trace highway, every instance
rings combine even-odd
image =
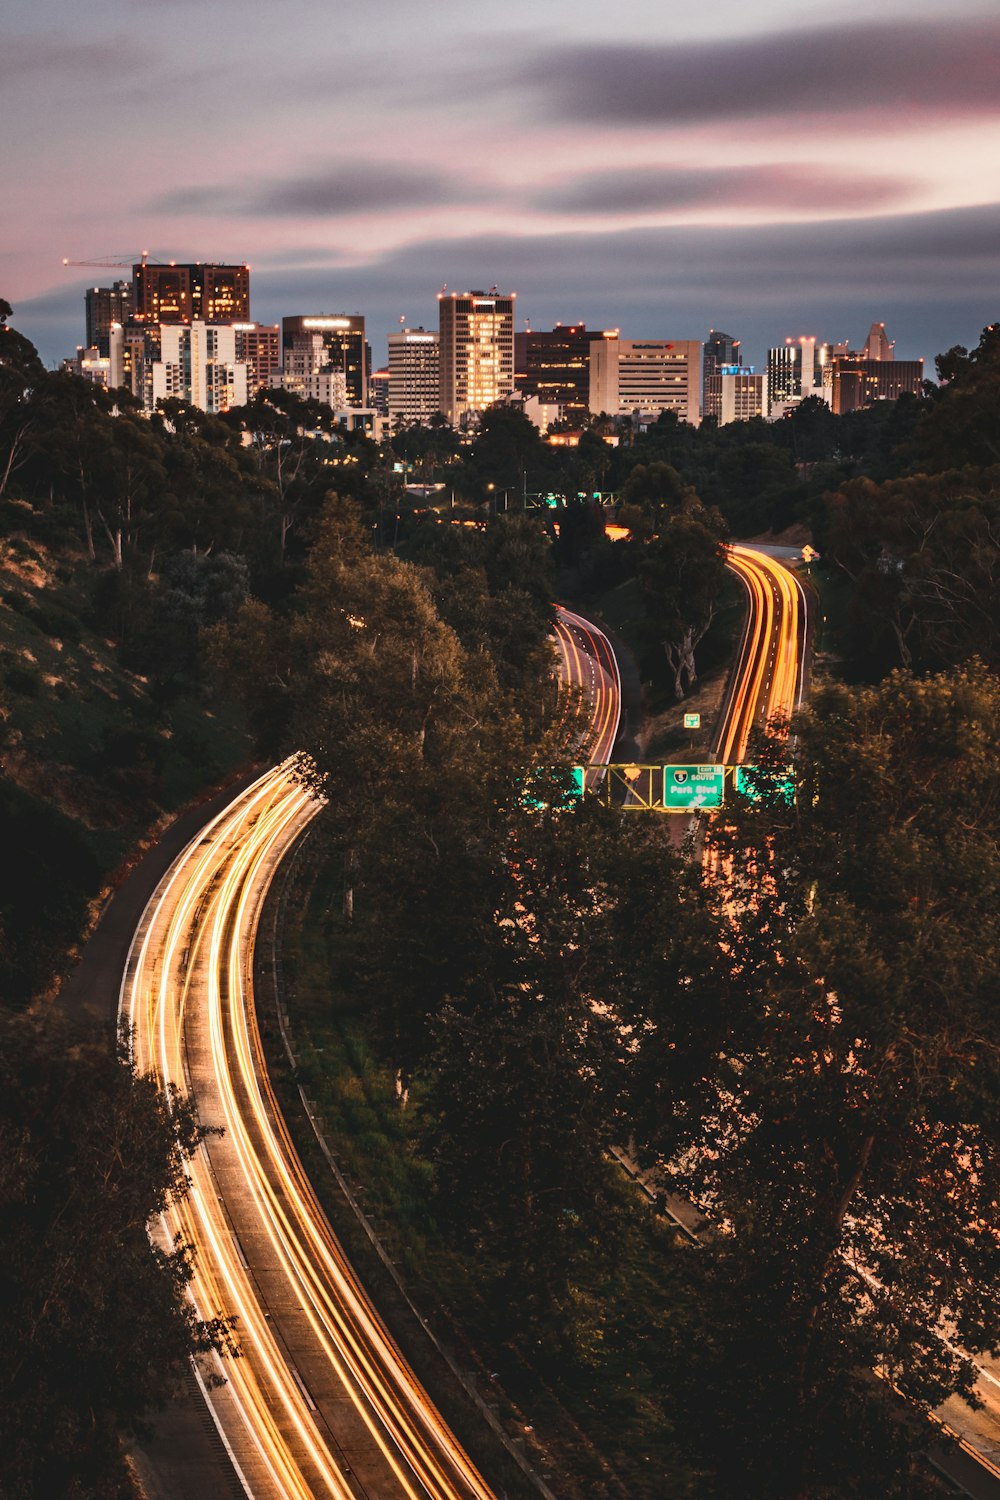
[[[585,717],[584,725],[577,733],[571,752],[579,757],[580,763],[600,767],[610,762],[619,730],[621,715],[621,682],[618,664],[608,638],[588,621],[564,608],[558,606],[554,626],[554,637],[559,655],[560,681],[577,687],[581,691]],[[586,785],[591,788],[598,783],[603,772],[599,770],[586,770]]]
[[[202,1123],[225,1131],[208,1139],[190,1164],[191,1194],[165,1214],[156,1231],[166,1244],[180,1234],[197,1248],[191,1294],[199,1316],[235,1316],[242,1357],[198,1372],[211,1412],[247,1494],[258,1500],[298,1500],[329,1496],[341,1500],[489,1500],[491,1493],[411,1373],[351,1271],[304,1174],[267,1081],[253,1007],[252,953],[261,907],[276,869],[321,805],[278,766],[245,790],[180,854],[154,893],[135,935],[121,989],[121,1014],[133,1027],[136,1064],[193,1097]],[[224,1375],[226,1384],[210,1389],[212,1374]]]
[[[806,598],[801,582],[791,569],[759,549],[733,543],[727,550],[726,563],[748,590],[749,604],[746,626],[718,740],[718,762],[731,765],[743,762],[752,729],[772,722],[784,726],[802,699],[805,665]]]

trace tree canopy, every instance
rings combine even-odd
[[[81,1041],[55,1027],[20,1017],[3,1019],[0,1062],[0,1489],[12,1500],[41,1496],[106,1500],[129,1493],[122,1466],[120,1434],[141,1431],[152,1410],[166,1400],[192,1355],[217,1348],[234,1351],[231,1329],[222,1321],[199,1322],[184,1294],[191,1273],[188,1247],[152,1250],[145,1231],[150,1219],[186,1190],[185,1163],[204,1134],[184,1099],[164,1096],[101,1039]]]

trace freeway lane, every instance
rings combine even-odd
[[[135,1028],[136,1062],[193,1095],[203,1124],[225,1127],[224,1136],[210,1138],[191,1164],[191,1196],[165,1216],[159,1230],[167,1241],[182,1232],[198,1249],[193,1297],[201,1316],[236,1315],[243,1358],[225,1363],[226,1386],[205,1393],[248,1494],[294,1500],[320,1496],[424,1500],[488,1500],[488,1489],[417,1383],[352,1275],[293,1150],[262,1066],[253,1009],[251,959],[258,915],[273,873],[320,805],[278,767],[237,798],[176,860],[151,900],[135,938],[122,988],[122,1010]]]
[[[804,682],[806,597],[800,581],[790,568],[759,550],[735,543],[727,549],[727,566],[741,579],[747,591],[749,604],[747,621],[718,742],[717,758],[727,766],[744,761],[751,729],[771,722],[786,723],[801,701]]]
[[[559,656],[560,682],[578,687],[582,695],[586,721],[571,749],[573,754],[579,755],[581,762],[601,767],[610,761],[619,730],[621,717],[621,680],[617,661],[607,637],[587,620],[560,606],[556,612],[554,635]],[[588,787],[596,786],[603,772],[589,770],[585,773]]]

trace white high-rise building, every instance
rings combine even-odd
[[[479,414],[492,404],[508,400],[514,389],[514,294],[501,294],[494,288],[490,292],[440,293],[439,299],[440,409],[454,428]]]
[[[174,323],[160,325],[160,358],[152,363],[151,410],[155,409],[160,400],[175,397],[206,412],[219,412],[248,403],[248,364],[236,358],[236,330],[232,325],[210,324],[196,320],[188,324]]]
[[[722,365],[716,373],[710,375],[702,385],[706,403],[716,415],[720,426],[737,421],[745,421],[762,415],[764,396],[764,377],[756,372],[752,366],[732,365]]]
[[[831,361],[831,349],[827,343],[818,343],[815,337],[787,338],[784,345],[769,349],[767,367],[767,417],[772,420],[778,419],[807,398],[814,397],[829,403],[830,389],[828,374]]]
[[[390,421],[400,418],[408,422],[424,422],[441,410],[440,387],[440,346],[439,333],[421,328],[403,328],[388,335],[388,414]]]
[[[700,340],[625,340],[610,332],[590,344],[590,412],[615,416],[636,414],[654,416],[669,411],[696,427],[700,419],[700,374],[702,346]]]

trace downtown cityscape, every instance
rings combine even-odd
[[[0,285],[0,1488],[2,1500],[927,1500],[1000,1497],[1000,209],[1000,21],[988,1],[849,0],[835,12],[786,0],[722,0],[704,13],[635,0],[612,14],[592,0],[344,7],[51,0],[6,19],[0,109],[8,151]]]
[[[884,324],[873,324],[860,350],[803,336],[768,350],[765,369],[743,364],[740,339],[712,330],[703,346],[691,339],[622,339],[619,328],[594,331],[572,323],[544,331],[516,328],[516,296],[493,289],[438,294],[438,329],[406,328],[389,334],[387,363],[374,369],[363,314],[319,312],[283,317],[280,326],[250,321],[250,268],[246,265],[154,264],[144,258],[133,267],[132,278],[85,292],[86,340],[65,368],[108,389],[128,389],[148,413],[172,397],[211,413],[245,405],[256,390],[287,390],[335,411],[341,424],[383,438],[392,422],[425,422],[439,414],[454,428],[469,427],[491,405],[514,402],[541,431],[583,423],[592,415],[655,420],[666,411],[695,426],[706,415],[722,424],[764,416],[775,421],[811,397],[824,401],[837,415],[923,389],[923,360],[896,361]]]

